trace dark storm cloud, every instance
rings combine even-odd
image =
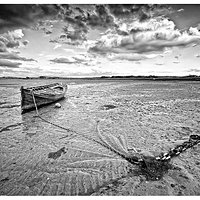
[[[68,26],[63,27],[63,31],[62,35],[64,34],[67,36],[61,40],[58,38],[50,40],[61,44],[62,42],[73,45],[80,44],[87,39],[87,34],[91,28],[118,28],[119,25],[116,22],[115,18],[119,20],[122,16],[131,19],[133,18],[137,18],[141,21],[145,21],[151,17],[156,13],[162,13],[166,10],[166,6],[152,5],[90,5],[85,6],[83,5],[47,5],[49,4],[41,5],[43,4],[36,5],[27,4],[23,5],[1,5],[0,10],[0,32],[4,32],[7,30],[13,30],[17,28],[31,27],[42,30],[49,36],[52,32],[52,28],[53,24],[51,20],[54,20],[59,18],[64,20],[66,22],[71,26],[72,30],[67,27]],[[9,44],[10,47],[18,46],[18,42]],[[126,32],[121,31],[121,34],[127,35]],[[134,32],[139,30],[131,30]]]
[[[66,24],[63,28],[62,31],[61,35],[59,37],[52,39],[50,39],[50,42],[59,43],[63,43],[73,45],[79,45],[86,41],[86,36],[88,32],[89,29],[85,22],[86,20],[85,12],[80,8],[79,9],[73,5],[70,6],[66,5],[61,5],[62,10],[61,14],[62,18]]]
[[[67,16],[65,17],[65,21],[66,21],[70,24],[77,28],[80,28],[83,32],[87,32],[88,30],[88,28],[85,23],[86,19],[82,16],[80,15],[78,15],[74,17]]]
[[[125,17],[125,18],[129,17],[133,18],[132,17],[139,19],[139,21],[143,21],[150,18],[154,16],[158,16],[167,14],[169,13],[171,8],[170,7],[166,5],[146,4],[112,4],[108,6],[112,14],[114,14],[115,17]]]
[[[47,16],[50,17],[54,18],[54,19],[59,15],[60,7],[56,5],[41,5],[43,4],[38,5],[26,4],[22,5],[18,4],[15,5],[11,4],[7,5],[5,4],[1,4],[0,9],[0,33],[2,33],[8,30],[13,30],[18,28],[29,27],[37,20],[46,18]]]
[[[4,60],[0,59],[0,67],[14,68],[19,68],[19,65],[21,65],[21,63],[13,62],[6,60]]]
[[[114,20],[113,16],[109,13],[109,10],[108,5],[88,5],[88,8],[84,7],[84,9],[82,5],[71,5],[63,8],[67,10],[67,11],[64,12],[64,20],[80,28],[85,32],[89,31],[88,30],[88,26],[94,27],[98,27],[98,26],[102,27],[106,27],[114,25]]]
[[[110,14],[109,13],[109,8],[108,10],[107,6],[103,5],[96,5],[95,8],[95,13],[91,14],[88,13],[87,22],[87,24],[93,27],[99,26],[102,27],[107,27],[105,28],[115,25],[114,21],[114,17]]]
[[[48,41],[55,43],[60,43],[72,45],[80,45],[87,42],[88,33],[93,29],[106,30],[111,30],[110,34],[105,32],[102,38],[94,45],[89,47],[89,52],[94,53],[101,54],[116,53],[114,54],[129,53],[163,52],[167,47],[169,48],[175,46],[186,46],[189,44],[200,41],[198,37],[192,37],[191,34],[196,34],[196,30],[192,29],[190,33],[191,37],[188,37],[189,33],[185,33],[186,39],[182,37],[183,33],[174,28],[177,26],[169,19],[164,17],[171,12],[171,8],[165,5],[150,5],[146,4],[126,5],[118,5],[114,4],[110,5],[41,5],[43,4],[35,5],[27,4],[25,5],[1,5],[0,10],[0,32],[25,27],[31,27],[36,23],[34,27],[44,31],[48,35],[52,34],[53,20],[61,19],[66,23],[62,30],[62,33],[56,38],[51,39]],[[8,48],[17,48],[20,44],[18,39],[0,38],[0,52],[6,52]],[[125,28],[121,25],[125,24]],[[27,44],[25,41],[23,45]]]
[[[148,9],[149,9],[149,5],[134,5],[128,4],[122,5],[124,4],[118,5],[114,4],[116,5],[109,5],[109,6],[111,13],[113,13],[115,17],[128,17],[128,16],[132,18],[137,16],[140,21],[143,21],[151,17],[150,13]]]
[[[68,23],[68,25],[63,28],[63,32],[60,36],[60,38],[54,39],[54,42],[63,42],[69,44],[76,45],[82,44],[83,42],[87,40],[87,35],[90,29],[93,28],[97,28],[101,27],[106,28],[114,26],[117,26],[115,25],[113,16],[109,14],[109,10],[107,6],[103,5],[92,5],[87,7],[89,8],[82,8],[82,6],[76,5],[72,5],[68,6],[60,5],[62,6],[64,11],[62,16],[63,16],[64,21]],[[60,39],[62,36],[62,40]]]
[[[126,16],[131,14],[132,15],[135,10],[136,12],[139,11],[140,7],[140,5],[136,5],[126,4],[122,5],[124,4],[111,4],[110,6],[109,4],[109,8],[111,12],[111,14],[112,12],[115,16],[120,17]]]
[[[27,61],[37,61],[31,58],[20,57],[19,55],[15,53],[5,52],[0,52],[0,59],[16,60]]]

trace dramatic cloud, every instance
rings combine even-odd
[[[18,71],[24,68],[24,61],[31,66],[37,66],[34,59],[38,56],[38,66],[42,66],[46,70],[53,68],[67,74],[68,72],[80,75],[85,73],[83,71],[88,69],[93,70],[85,74],[103,74],[102,67],[108,73],[133,73],[137,71],[148,72],[156,68],[173,67],[173,71],[178,71],[181,67],[185,67],[182,64],[188,65],[190,55],[196,56],[193,60],[194,66],[199,66],[197,65],[199,54],[195,55],[194,50],[198,53],[200,46],[200,27],[197,13],[192,13],[193,9],[184,5],[180,6],[166,5],[150,5],[144,4],[128,5],[117,5],[113,4],[109,5],[75,5],[71,4],[51,5],[45,4],[33,5],[28,4],[24,5],[2,5],[0,8],[0,60],[4,69],[8,70],[5,66],[19,67],[21,61],[23,65],[18,69],[12,69]],[[141,67],[138,65],[138,69],[133,69],[132,64],[137,68],[136,64],[141,63]],[[190,19],[188,12],[194,15]],[[172,64],[174,63],[178,64],[180,59],[182,63],[179,65]],[[148,64],[147,59],[152,59]],[[166,65],[161,67],[155,65]],[[188,15],[188,20],[185,16]],[[182,48],[187,46],[187,49]],[[182,26],[183,29],[179,30]]]
[[[16,60],[27,61],[37,61],[31,58],[20,57],[19,55],[15,53],[5,52],[0,52],[0,59]]]
[[[196,29],[191,29],[187,32],[181,33],[179,30],[175,29],[175,24],[168,19],[161,18],[157,19],[151,19],[144,22],[140,22],[136,21],[130,24],[126,25],[122,24],[124,32],[128,35],[124,35],[119,34],[114,30],[108,32],[100,38],[100,39],[95,45],[90,48],[90,52],[94,52],[100,54],[108,54],[113,53],[117,54],[126,53],[141,53],[139,54],[150,52],[163,52],[167,49],[173,47],[186,46],[192,43],[199,42],[200,40],[199,32],[196,31]]]
[[[91,14],[89,12],[88,15],[87,20],[87,24],[93,27],[99,26],[102,27],[106,27],[106,28],[108,27],[115,26],[114,19],[114,17],[109,13],[109,9],[106,6],[102,5],[96,5],[95,8],[95,12]]]
[[[65,5],[67,4],[59,5],[33,5],[30,4],[26,5],[2,5],[0,9],[0,29],[3,33],[7,30],[12,30],[18,28],[29,27],[42,30],[48,35],[52,34],[52,29],[56,20],[61,19],[67,22],[67,26],[63,27],[63,32],[60,36],[60,38],[51,39],[50,42],[62,43],[63,42],[66,44],[79,45],[83,42],[87,40],[87,35],[90,29],[95,28],[105,29],[110,28],[114,29],[119,27],[119,22],[121,21],[121,17],[125,17],[127,21],[128,20],[133,21],[136,19],[140,21],[144,21],[153,17],[158,16],[164,15],[170,12],[170,10],[167,6],[163,5],[96,5]]]
[[[43,30],[47,35],[51,34],[52,32],[53,25],[56,19],[61,19],[67,22],[67,26],[63,27],[63,32],[59,37],[54,39],[50,39],[50,42],[70,44],[73,45],[79,45],[87,40],[87,35],[90,29],[94,28],[107,29],[107,28],[118,29],[118,33],[125,34],[127,32],[123,32],[120,24],[121,22],[121,17],[127,21],[133,21],[137,20],[140,22],[144,22],[150,18],[155,17],[169,13],[170,9],[166,6],[162,5],[86,5],[88,6],[80,5],[32,5],[2,5],[0,9],[0,28],[3,27],[2,31],[19,28],[28,27],[34,27],[36,30],[39,29]],[[137,30],[133,29],[128,31],[131,32],[140,31],[138,28]],[[17,43],[14,45],[18,45]]]
[[[21,29],[19,29],[12,31],[7,31],[9,32],[0,35],[0,52],[6,52],[8,48],[16,48],[20,46],[20,44],[23,44],[20,41],[24,35]],[[26,45],[28,41],[24,41],[25,43]]]
[[[120,22],[124,21],[129,24],[134,21],[144,22],[154,16],[158,16],[163,15],[169,13],[169,9],[163,5],[86,5],[88,6],[80,5],[61,5],[60,7],[62,11],[60,15],[64,21],[69,24],[63,28],[63,32],[60,36],[60,38],[51,39],[50,42],[62,43],[75,45],[79,45],[86,41],[89,30],[94,29],[98,29],[102,30],[109,29],[117,30],[118,33],[127,35],[127,32],[123,31]]]
[[[82,5],[72,5],[65,7],[67,6],[62,5],[65,11],[64,14],[64,20],[66,21],[75,27],[78,28],[82,29],[82,31],[87,32],[89,28],[88,26],[93,27],[104,27],[106,28],[115,25],[114,21],[114,17],[110,13],[109,7],[106,5],[89,5],[86,7],[85,7]]]
[[[67,25],[63,27],[61,35],[59,37],[52,39],[50,39],[50,42],[57,43],[67,44],[74,45],[79,45],[86,41],[86,36],[88,32],[89,29],[85,22],[86,18],[86,13],[80,8],[73,5],[67,6],[69,5],[60,5],[61,10],[60,15],[60,16],[64,21],[66,24]]]
[[[0,7],[0,33],[2,33],[8,30],[12,30],[25,27],[30,27],[34,25],[40,20],[42,19],[46,19],[48,17],[54,19],[56,19],[60,14],[61,10],[59,5],[52,5],[44,4],[46,5],[38,4],[40,5],[33,4],[35,5],[27,4],[23,4],[25,5],[19,4],[15,5],[9,4],[11,5],[2,4]]]
[[[0,65],[1,67],[14,68],[18,68],[19,66],[20,64],[21,66],[21,63],[11,62],[7,60],[4,60],[0,59]]]
[[[0,27],[1,31],[20,28],[33,26],[36,21],[41,27],[46,27],[46,24],[42,21],[49,20],[62,19],[70,23],[83,28],[86,28],[86,24],[94,27],[99,26],[103,27],[107,27],[115,25],[114,20],[119,17],[125,16],[128,17],[133,16],[143,20],[147,19],[151,17],[165,14],[169,12],[169,8],[164,5],[127,5],[74,5],[70,4],[70,5],[65,4],[61,5],[57,5],[51,4],[52,5],[44,4],[45,5],[39,4],[30,4],[6,5],[2,4],[0,8]],[[52,25],[50,21],[50,25]]]
[[[165,5],[157,5],[139,4],[135,4],[137,5],[131,4],[121,4],[115,5],[117,4],[111,4],[113,5],[109,5],[110,10],[112,14],[116,17],[128,18],[132,20],[134,19],[138,19],[140,21],[144,21],[153,17],[158,16],[169,14],[171,12],[171,8]]]

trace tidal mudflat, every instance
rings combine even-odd
[[[162,152],[166,152],[177,144],[185,140],[192,134],[199,134],[200,126],[200,83],[193,81],[147,81],[119,80],[108,81],[86,80],[16,80],[1,80],[0,85],[0,195],[200,195],[200,146],[198,145],[188,150],[171,161],[174,167],[166,172],[160,180],[155,181],[147,180],[145,176],[137,172],[137,166],[132,166],[127,162],[105,148],[80,136],[83,134],[90,138],[98,140],[96,124],[99,120],[99,131],[105,135],[111,134],[116,137],[123,136],[126,140],[129,151],[136,149],[138,153],[155,156]],[[69,83],[69,88],[65,99],[60,102],[61,108],[57,109],[52,105],[39,109],[40,115],[49,121],[68,129],[68,131],[58,128],[39,119],[34,111],[21,115],[20,108],[20,95],[19,90],[21,85],[28,86],[45,84],[56,81]]]

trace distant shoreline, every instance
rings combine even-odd
[[[75,80],[145,80],[162,81],[177,80],[182,81],[180,80],[187,81],[200,81],[200,76],[195,75],[181,76],[157,76],[151,75],[149,76],[110,76],[92,77],[80,77],[82,78],[74,77],[54,77],[48,76],[30,77],[0,77],[0,79],[43,79],[58,79]]]

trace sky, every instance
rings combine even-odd
[[[55,4],[23,4],[11,5],[1,4],[0,7],[0,76],[34,77],[39,76],[80,77],[84,77],[138,75],[180,76],[191,75],[200,75],[200,4],[134,4]]]

